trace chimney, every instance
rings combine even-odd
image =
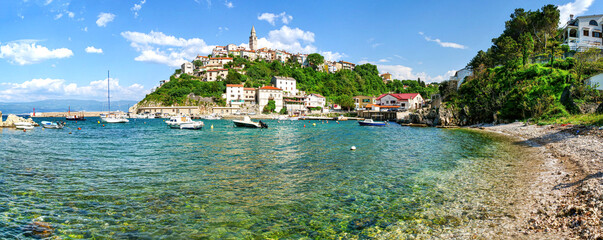
[[[574,16],[573,14],[570,14],[570,20],[573,20]]]

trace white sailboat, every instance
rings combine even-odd
[[[110,83],[109,70],[108,73],[108,114],[99,116],[101,117],[101,121],[107,123],[127,123],[130,121],[123,114],[111,113],[110,108]]]

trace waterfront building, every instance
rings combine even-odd
[[[251,34],[249,38],[249,49],[253,51],[254,51],[258,48],[256,32],[254,26],[252,26]]]
[[[274,86],[283,90],[285,95],[288,96],[295,96],[299,93],[296,87],[296,79],[290,77],[274,76],[271,80],[271,82]]]
[[[203,81],[215,81],[222,80],[226,79],[226,78],[228,74],[228,69],[216,69],[212,70],[206,70],[203,75]]]
[[[572,14],[570,15],[570,19],[564,27],[563,30],[563,44],[568,45],[570,49],[579,52],[587,51],[590,48],[595,48],[603,50],[603,13],[598,15],[579,16],[574,19]]]
[[[312,93],[308,95],[307,95],[305,99],[307,108],[314,108],[319,107],[324,108],[326,103],[326,98],[323,96],[319,94]]]
[[[241,105],[245,102],[244,85],[240,84],[227,84],[226,87],[226,103],[230,105],[230,106],[237,105]]]
[[[371,108],[366,106],[370,104],[376,105],[376,97],[374,96],[355,96],[353,98],[356,109],[362,109],[369,108]]]
[[[271,61],[272,59],[272,54],[271,52],[264,49],[261,49],[256,52],[256,54],[257,58],[262,59],[266,61]]]
[[[256,99],[259,106],[260,111],[262,111],[267,104],[268,104],[269,100],[273,100],[275,103],[275,107],[276,105],[275,111],[278,112],[282,109],[283,105],[283,90],[279,88],[271,86],[266,86],[259,88],[257,91],[257,95]]]
[[[181,65],[181,73],[183,74],[187,74],[192,75],[194,71],[194,64],[191,62],[186,62]]]
[[[393,94],[388,92],[387,94],[383,94],[377,98],[377,105],[379,105],[381,109],[386,108],[394,107],[403,109],[408,110],[413,109],[417,109],[421,108],[424,102],[422,96],[418,93],[397,93]]]
[[[256,104],[256,101],[257,89],[253,88],[243,88],[243,99],[245,103],[252,104]]]
[[[306,101],[306,97],[300,96],[296,96],[294,97],[284,97],[283,101],[285,106],[287,110],[290,115],[299,115],[307,113]]]

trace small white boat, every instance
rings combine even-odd
[[[101,115],[101,121],[107,123],[128,123],[129,121],[124,115],[110,114],[106,115]]]
[[[28,122],[16,122],[18,123],[14,123],[15,127],[18,129],[30,130],[34,129],[34,125],[32,123]]]
[[[177,116],[175,117],[171,117],[166,123],[170,128],[177,129],[201,129],[204,125],[205,124],[201,121],[193,121],[190,117],[186,116]]]
[[[219,115],[215,114],[210,114],[212,115],[207,115],[201,118],[208,120],[219,120],[223,118]]]
[[[363,121],[358,121],[359,125],[362,126],[385,126],[388,124],[385,122],[378,121],[374,121],[371,119],[366,119]]]
[[[250,117],[248,116],[246,116],[242,119],[244,120],[233,120],[233,124],[234,123],[236,127],[240,127],[257,128],[268,128],[268,126],[264,123],[262,121],[256,122],[251,121]]]
[[[43,128],[54,129],[62,129],[64,127],[64,123],[58,122],[42,121],[41,124]]]

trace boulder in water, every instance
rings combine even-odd
[[[34,122],[31,118],[27,119],[20,117],[17,116],[13,114],[10,114],[4,122],[0,121],[0,127],[10,127],[14,128],[15,127],[15,123],[22,122],[27,122],[31,123],[35,126],[38,126],[38,124]]]

